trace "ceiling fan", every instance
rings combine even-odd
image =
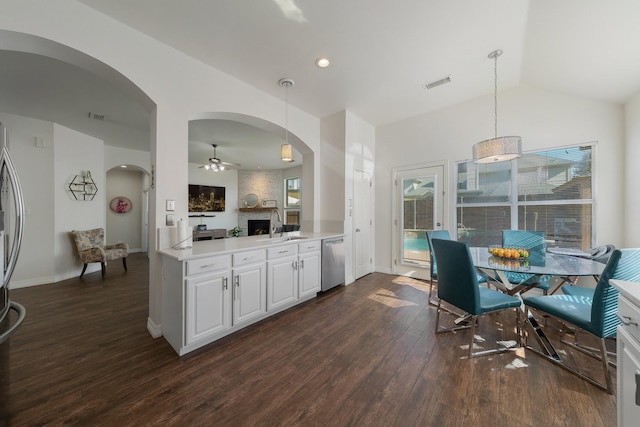
[[[200,168],[204,168],[206,170],[211,170],[215,172],[220,171],[224,171],[226,166],[238,167],[242,166],[240,164],[229,162],[225,162],[220,159],[216,157],[216,150],[217,144],[211,144],[213,148],[214,152],[213,156],[208,159],[210,163],[200,166]]]

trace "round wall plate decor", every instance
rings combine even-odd
[[[132,204],[131,200],[123,196],[119,196],[112,199],[110,203],[110,208],[113,212],[118,213],[127,213],[132,208]]]

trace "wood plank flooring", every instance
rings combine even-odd
[[[615,398],[527,351],[471,360],[461,359],[469,332],[434,335],[435,309],[427,304],[428,287],[425,282],[378,273],[371,274],[346,287],[341,287],[181,358],[162,338],[152,339],[146,329],[148,310],[148,263],[143,253],[129,256],[127,274],[119,265],[111,264],[103,281],[99,272],[55,284],[12,290],[11,297],[27,307],[27,319],[8,345],[8,390],[4,390],[5,425],[209,426],[616,426]],[[512,339],[514,318],[500,314],[480,321],[480,334],[488,347],[492,339]],[[599,365],[582,358],[575,361],[588,363],[596,374]]]

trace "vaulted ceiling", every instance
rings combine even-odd
[[[208,0],[159,1],[155,0],[78,0],[90,7],[244,81],[265,92],[284,99],[284,90],[276,82],[286,76],[296,82],[289,92],[289,103],[320,118],[347,109],[375,126],[397,121],[489,94],[493,92],[493,62],[486,56],[495,49],[505,50],[498,62],[499,90],[521,85],[621,104],[640,91],[640,0],[618,0],[609,3],[599,0],[395,0]],[[2,111],[21,113],[7,110],[6,104],[11,103],[21,111],[30,102],[42,110],[48,107],[31,88],[36,78],[45,93],[56,94],[57,111],[48,115],[84,114],[82,126],[87,127],[86,112],[95,111],[110,117],[111,125],[124,126],[144,134],[149,122],[132,102],[95,78],[65,72],[62,65],[46,58],[22,56],[3,51],[0,55],[3,65],[11,54],[11,67],[0,71],[0,89],[6,96],[0,100]],[[427,90],[423,85],[448,76],[450,83]],[[323,70],[313,63],[320,56],[328,57],[332,64]],[[48,119],[76,128],[70,118],[54,117]],[[29,66],[29,73],[20,72],[20,66]],[[37,60],[45,61],[40,68],[32,62]],[[47,113],[39,112],[40,118],[47,119]],[[128,112],[125,119],[118,111]]]

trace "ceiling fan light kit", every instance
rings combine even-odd
[[[211,144],[213,148],[214,152],[213,157],[208,158],[209,163],[200,167],[214,172],[221,172],[225,170],[226,166],[234,166],[238,167],[242,165],[230,162],[224,162],[216,156],[216,152],[217,144]]]

